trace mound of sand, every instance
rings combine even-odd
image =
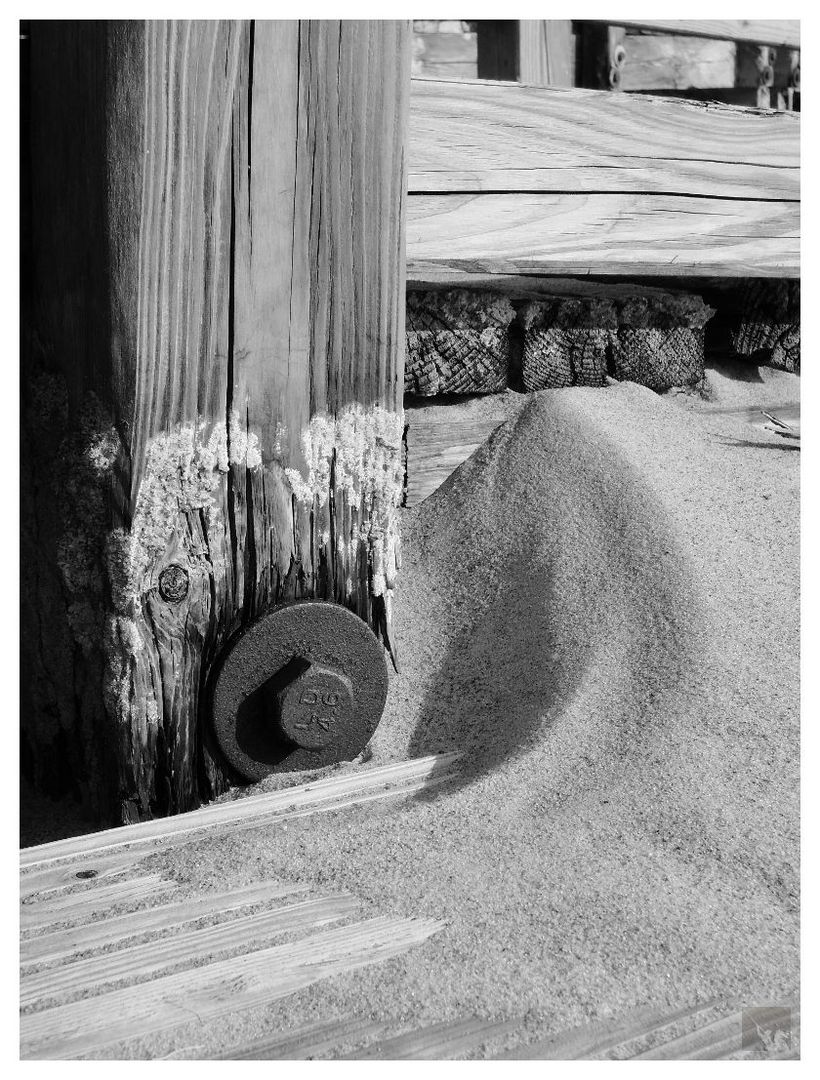
[[[339,1016],[381,1017],[397,1027],[469,1016],[520,1019],[533,1039],[651,1002],[662,1008],[736,996],[749,1005],[776,1003],[795,993],[798,976],[798,454],[772,434],[752,427],[742,412],[710,407],[693,397],[663,398],[630,383],[599,390],[576,388],[535,394],[438,492],[405,516],[397,623],[404,672],[393,679],[386,713],[372,743],[373,764],[454,748],[466,752],[460,777],[404,804],[365,806],[271,833],[198,843],[173,859],[174,875],[202,881],[231,863],[241,875],[281,875],[362,896],[367,911],[442,918],[448,929],[397,961],[323,982],[247,1021],[268,1028]]]

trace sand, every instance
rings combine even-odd
[[[794,999],[798,970],[799,452],[763,427],[760,405],[797,403],[799,379],[777,371],[742,383],[731,368],[710,371],[710,401],[696,394],[658,395],[632,384],[548,391],[522,399],[521,411],[435,493],[403,519],[404,557],[396,606],[404,673],[393,678],[386,713],[372,743],[372,765],[449,748],[466,751],[459,779],[402,803],[377,804],[294,822],[291,826],[199,842],[153,861],[190,887],[280,875],[323,891],[344,889],[362,898],[362,913],[433,917],[447,926],[426,944],[387,964],[325,981],[282,1002],[209,1024],[133,1044],[128,1053],[153,1055],[192,1045],[199,1056],[280,1029],[337,1017],[380,1019],[393,1031],[469,1016],[518,1022],[515,1034],[489,1041],[483,1056],[648,1004],[673,1008],[714,998],[755,1006]]]
[[[715,998],[751,1006],[791,1001],[798,985],[799,451],[767,429],[758,408],[777,404],[795,416],[799,377],[738,366],[710,370],[708,399],[696,393],[657,395],[632,383],[522,395],[520,410],[433,495],[403,518],[404,560],[395,607],[403,674],[393,677],[386,712],[371,746],[371,765],[452,748],[466,752],[458,779],[399,804],[390,801],[198,842],[149,860],[191,890],[275,877],[305,882],[318,892],[348,890],[363,901],[358,918],[381,914],[441,918],[447,929],[397,960],[330,979],[274,1005],[133,1043],[100,1056],[159,1056],[185,1047],[200,1057],[278,1030],[341,1017],[382,1020],[391,1033],[464,1016],[516,1021],[515,1033],[488,1041],[482,1056],[650,1004],[670,1010]],[[257,791],[283,784],[271,777]]]

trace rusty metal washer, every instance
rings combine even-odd
[[[368,626],[349,609],[324,601],[301,601],[272,609],[243,631],[229,646],[214,685],[212,712],[215,736],[226,759],[244,778],[255,782],[272,773],[316,768],[355,757],[363,750],[379,723],[386,699],[388,678],[384,649]]]

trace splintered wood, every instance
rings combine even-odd
[[[140,871],[140,860],[171,844],[216,837],[223,828],[283,826],[294,813],[314,813],[426,789],[450,777],[459,754],[447,754],[406,761],[302,786],[266,796],[245,798],[168,820],[143,823],[21,851],[21,1057],[26,1058],[77,1058],[198,1020],[205,1037],[207,1022],[244,1009],[274,1002],[330,976],[385,961],[419,945],[444,927],[435,918],[360,917],[360,900],[346,893],[313,896],[306,885],[283,881],[261,881],[220,892],[190,895],[190,886]],[[381,1028],[365,1025],[357,1035],[377,1034]]]

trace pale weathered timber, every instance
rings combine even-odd
[[[239,1009],[273,1002],[321,979],[390,959],[427,940],[444,926],[433,920],[380,917],[334,930],[326,930],[299,941],[267,948],[67,1004],[21,1016],[21,1058],[68,1058],[86,1054],[127,1039],[174,1028],[196,1016],[202,1020]]]
[[[409,24],[396,22],[66,22],[33,24],[31,39],[32,325],[26,328],[23,396],[24,544],[35,553],[24,582],[27,600],[23,631],[23,760],[40,788],[79,791],[102,819],[125,821],[187,810],[226,787],[226,775],[207,747],[207,689],[210,673],[228,636],[268,605],[301,597],[329,598],[353,608],[387,639],[395,574],[396,506],[400,498],[404,319],[404,137],[409,81]],[[161,572],[172,565],[183,584],[182,597],[161,592]]]
[[[591,274],[604,276],[757,277],[796,278],[799,274],[799,203],[788,202],[624,194],[526,194],[417,195],[408,202],[407,243],[408,281],[426,280],[438,271],[513,274]]]
[[[727,88],[735,86],[736,44],[732,41],[707,39],[677,35],[663,35],[627,33],[624,40],[626,56],[621,73],[621,88],[625,91],[638,91],[656,89],[677,89],[688,91],[694,88]]]
[[[769,114],[652,96],[618,95],[588,90],[570,90],[481,82],[416,79],[412,81],[409,139],[409,190],[412,195],[477,192],[553,193],[565,196],[587,193],[702,196],[792,203],[800,199],[800,119],[796,114]],[[676,199],[670,197],[661,202],[673,213]]]
[[[575,56],[575,43],[571,20],[507,20],[503,21],[480,21],[476,22],[478,42],[478,74],[481,79],[504,80],[516,80],[522,83],[543,86],[574,86]]]
[[[510,1032],[521,1024],[521,1020],[491,1022],[480,1018],[470,1018],[429,1025],[391,1038],[376,1041],[363,1050],[343,1055],[341,1060],[438,1060],[462,1058],[470,1051],[477,1050],[490,1041]]]
[[[41,897],[56,892],[61,893],[72,887],[91,882],[98,883],[132,868],[144,857],[144,853],[135,853],[127,851],[121,851],[84,862],[81,866],[71,862],[48,866],[22,874],[20,881],[20,899],[36,895]]]
[[[20,908],[20,926],[22,930],[40,929],[59,922],[86,921],[93,915],[121,904],[131,904],[158,897],[173,891],[176,887],[174,882],[163,879],[158,875],[153,874],[102,886],[86,888],[59,898],[23,903]]]
[[[208,1055],[208,1060],[297,1060],[316,1059],[344,1044],[364,1042],[381,1034],[384,1030],[385,1024],[375,1024],[365,1020],[356,1019],[315,1023],[303,1026],[260,1039],[248,1044],[241,1044],[216,1055]]]
[[[782,45],[798,48],[800,43],[800,20],[720,20],[716,19],[694,20],[679,19],[659,20],[632,20],[610,19],[609,23],[632,29],[654,33],[683,35],[769,45]]]
[[[731,333],[731,344],[736,353],[743,356],[762,356],[766,363],[796,373],[800,372],[800,282],[753,280],[745,283],[739,298],[739,311],[734,317]]]
[[[360,902],[350,895],[340,894],[301,902],[236,918],[114,951],[21,975],[20,1005],[24,1006],[100,989],[114,983],[146,978],[181,964],[190,965],[252,944],[259,945],[275,935],[320,927],[355,914]]]
[[[400,795],[448,777],[461,756],[457,751],[418,758],[381,767],[358,770],[267,794],[214,804],[171,818],[151,820],[26,848],[20,852],[20,866],[23,870],[70,858],[80,861],[83,856],[97,857],[99,852],[108,852],[124,847],[143,848],[193,834],[201,830],[243,823],[257,824],[264,819],[270,823],[296,809],[304,809],[310,812],[337,808],[344,800],[359,801],[374,793],[381,797]]]
[[[500,425],[515,415],[527,400],[525,396],[511,392],[444,404],[431,403],[406,409],[407,479],[405,507],[415,506],[437,490],[448,477],[481,446]]]
[[[20,943],[20,963],[25,966],[49,963],[86,951],[107,948],[139,935],[180,927],[195,923],[204,918],[229,913],[242,908],[308,891],[308,886],[293,883],[274,881],[263,881],[229,891],[207,894],[169,904],[141,909],[135,912],[98,919],[93,922],[23,938]]]
[[[407,296],[406,334],[405,393],[424,396],[452,393],[496,393],[507,387],[510,358],[509,326],[516,313],[507,297],[492,294],[455,290],[451,292],[409,292]]]

